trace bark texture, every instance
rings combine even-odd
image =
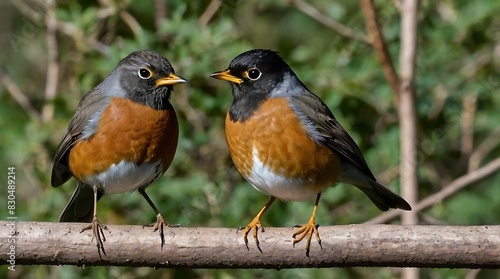
[[[67,223],[16,222],[13,230],[13,223],[0,220],[0,259],[3,264],[8,264],[10,248],[9,237],[15,232],[15,265],[22,265],[133,266],[147,266],[157,268],[263,268],[276,269],[306,267],[388,266],[405,267],[500,268],[500,226],[411,226],[389,225],[351,225],[319,227],[322,244],[322,250],[314,239],[311,243],[310,257],[306,257],[303,242],[299,243],[293,248],[291,236],[294,231],[290,228],[266,228],[265,232],[259,232],[261,254],[249,236],[249,251],[245,246],[241,233],[229,228],[165,228],[165,246],[160,250],[160,237],[150,229],[141,226],[109,225],[110,232],[105,232],[106,239],[105,244],[106,255],[100,257],[90,231],[79,233],[83,224]]]

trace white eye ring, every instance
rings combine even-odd
[[[258,80],[261,76],[261,74],[262,74],[260,70],[256,68],[251,68],[245,72],[247,77],[251,80],[256,81],[254,80]]]
[[[152,71],[147,68],[140,68],[138,71],[138,76],[142,79],[147,79],[151,78],[153,74]]]

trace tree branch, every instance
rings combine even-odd
[[[21,90],[18,86],[10,77],[3,67],[0,67],[0,80],[4,85],[7,90],[13,98],[24,110],[31,118],[37,121],[41,119],[41,116],[31,103],[29,99]]]
[[[326,16],[323,14],[313,6],[309,4],[302,0],[290,0],[290,4],[291,3],[299,10],[308,15],[317,21],[336,32],[348,38],[349,38],[366,43],[370,43],[369,40],[365,34],[359,33],[351,29],[346,26],[339,23]]]
[[[401,36],[400,65],[400,74],[399,103],[398,117],[400,122],[401,154],[401,165],[402,196],[411,204],[416,204],[418,201],[418,184],[417,131],[417,119],[415,99],[415,77],[417,46],[418,30],[418,16],[419,0],[404,0],[399,3],[401,3],[401,17],[402,21]],[[402,213],[402,223],[414,225],[418,223],[418,216],[416,211]],[[410,278],[406,275],[405,278]]]
[[[201,27],[206,27],[210,21],[222,5],[222,1],[220,0],[212,0],[207,7],[198,20],[198,25]]]
[[[399,103],[398,95],[400,90],[400,81],[391,58],[388,51],[379,23],[377,19],[377,14],[373,4],[373,0],[361,0],[361,7],[365,17],[366,24],[366,28],[369,36],[369,40],[372,46],[374,47],[376,55],[377,55],[381,63],[384,74],[392,89],[395,94],[395,98],[396,104],[400,104]]]
[[[143,30],[141,26],[137,20],[128,12],[125,10],[124,10],[119,13],[120,17],[126,24],[131,30],[134,34],[134,36],[139,40],[143,33]]]
[[[500,128],[496,127],[495,129],[484,141],[480,143],[478,147],[474,150],[469,158],[468,167],[468,172],[476,170],[479,166],[482,160],[495,148],[500,144],[498,139],[500,138]]]
[[[167,5],[166,0],[156,0],[154,1],[155,9],[155,26],[157,33],[160,28],[163,21],[166,20],[167,16]]]
[[[100,53],[104,56],[109,56],[110,51],[108,46],[98,41],[94,37],[86,35],[82,29],[81,29],[75,24],[68,22],[58,21],[58,29],[61,33],[65,34],[71,38],[72,38],[76,46],[77,50],[86,48],[88,45]]]
[[[401,184],[401,191],[402,195],[412,206],[418,202],[418,164],[417,149],[418,145],[417,132],[417,121],[415,85],[415,79],[418,32],[418,20],[419,0],[400,0],[401,24],[401,43],[399,67],[400,69],[400,76],[399,91],[395,95],[396,101],[399,96],[398,109],[398,118],[400,122],[401,160],[400,166]],[[409,211],[402,214],[401,220],[403,224],[410,225],[416,225],[419,221],[417,211]],[[405,279],[420,279],[419,270],[415,268],[402,270],[401,277]]]
[[[464,268],[500,268],[500,226],[408,226],[386,225],[350,225],[319,228],[324,249],[320,249],[316,242],[312,243],[310,258],[306,257],[302,243],[292,246],[292,228],[267,228],[260,236],[262,252],[261,254],[251,240],[249,251],[245,247],[242,236],[236,229],[220,228],[168,228],[165,233],[165,245],[161,251],[159,235],[142,226],[109,225],[110,232],[106,234],[105,246],[107,254],[100,259],[90,231],[79,233],[83,224],[75,223],[10,222],[0,220],[0,259],[3,264],[9,264],[10,254],[15,254],[15,265],[33,265],[124,266],[146,266],[158,268],[271,268],[275,269],[305,267],[387,266],[443,267]],[[8,237],[15,233],[15,247],[9,247]]]
[[[463,100],[461,118],[461,140],[460,149],[463,160],[468,160],[473,151],[474,141],[474,122],[476,110],[477,96],[476,94],[471,94],[464,97]]]
[[[419,212],[437,203],[441,202],[461,189],[473,184],[491,175],[500,173],[500,158],[497,158],[486,165],[476,170],[470,172],[458,178],[438,192],[422,200],[417,204],[412,206],[412,211]],[[381,214],[378,216],[364,223],[367,224],[376,224],[385,223],[400,216],[402,212],[401,210],[392,210]]]
[[[45,0],[46,16],[47,38],[48,61],[45,90],[45,100],[46,102],[42,110],[42,120],[46,122],[52,119],[54,114],[54,105],[53,101],[57,93],[58,77],[59,73],[58,54],[57,31],[56,4],[54,0]]]

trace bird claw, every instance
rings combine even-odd
[[[303,226],[295,225],[292,227],[295,228],[299,227],[299,230],[292,235],[293,241],[293,247],[295,247],[295,244],[300,242],[301,241],[307,236],[305,248],[306,252],[306,256],[309,257],[310,245],[312,239],[312,235],[314,234],[319,245],[322,250],[321,238],[320,240],[320,238],[318,230],[319,225],[317,225],[313,219]]]
[[[241,227],[236,230],[238,231],[236,232],[243,231],[243,237],[247,250],[249,250],[248,241],[248,236],[249,232],[253,230],[253,237],[257,247],[260,252],[262,253],[262,251],[260,247],[260,243],[258,239],[258,231],[260,227],[262,233],[263,232],[265,231],[263,226],[261,225],[260,221],[261,220],[256,217],[245,227]]]
[[[163,226],[170,227],[181,227],[181,225],[180,224],[176,224],[170,225],[165,221],[163,216],[160,214],[157,215],[157,220],[155,223],[147,224],[143,225],[143,229],[145,227],[153,227],[153,232],[154,232],[158,231],[161,239],[161,251],[165,243],[164,232]]]
[[[87,230],[92,230],[93,235],[92,240],[96,238],[96,244],[100,258],[101,256],[101,250],[104,255],[106,255],[106,253],[104,247],[104,243],[106,240],[106,238],[104,234],[104,230],[106,230],[109,234],[110,230],[106,227],[108,226],[103,226],[98,219],[96,215],[94,215],[93,218],[92,223],[86,226],[82,227],[80,233],[82,233]]]

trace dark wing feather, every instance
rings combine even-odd
[[[369,168],[358,146],[336,119],[326,105],[322,102],[320,98],[306,90],[305,94],[291,97],[291,103],[298,113],[299,117],[302,117],[309,134],[313,139],[328,145],[335,152],[340,155],[342,162],[342,174],[339,181],[356,186],[367,195],[370,199],[380,210],[385,211],[391,208],[398,208],[406,210],[411,210],[411,206],[402,198],[384,186],[378,183]]]
[[[63,184],[71,178],[72,174],[69,165],[69,154],[73,146],[80,138],[83,130],[88,123],[90,118],[100,109],[105,105],[105,102],[108,97],[101,93],[97,88],[96,88],[85,95],[80,102],[64,136],[59,146],[54,159],[54,163],[52,171],[51,183],[53,187],[57,187]]]
[[[322,101],[319,97],[307,90],[307,94],[303,94],[299,96],[292,96],[291,101],[292,105],[310,121],[316,129],[317,133],[310,133],[310,135],[317,140],[326,144],[333,150],[340,155],[343,160],[347,160],[357,167],[367,176],[375,181],[376,180],[369,168],[358,146],[355,142],[337,120],[327,106]]]

